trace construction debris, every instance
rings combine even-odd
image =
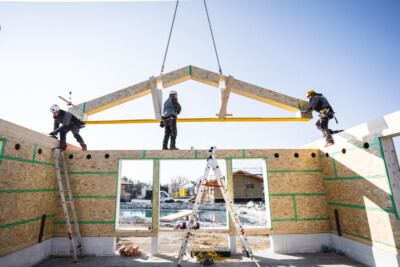
[[[122,256],[134,257],[137,256],[142,256],[144,252],[143,250],[139,250],[139,246],[137,245],[135,246],[131,245],[128,247],[123,246],[118,250],[118,254]]]

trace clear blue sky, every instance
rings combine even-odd
[[[321,92],[327,97],[337,113],[339,125],[331,121],[332,129],[346,129],[399,110],[400,89],[400,1],[338,0],[207,0],[209,11],[224,76],[231,74],[237,79],[304,100],[309,89]],[[71,90],[73,103],[78,104],[146,80],[152,75],[159,76],[175,5],[175,1],[145,2],[52,3],[0,2],[0,118],[46,134],[52,130],[52,116],[48,108],[54,103],[66,108],[57,95],[67,96]],[[316,118],[309,122],[231,123],[179,123],[177,147],[204,149],[213,145],[219,148],[295,148],[321,138],[314,125]],[[218,69],[202,0],[180,2],[165,69],[166,73],[190,64],[218,73]],[[89,125],[81,133],[90,149],[160,149],[164,131],[155,124],[128,124],[124,125]],[[215,88],[191,81],[171,88],[179,91],[179,100],[183,107],[181,118],[214,117],[219,110],[219,91]],[[295,114],[233,94],[227,110],[236,117],[291,117]],[[147,96],[92,116],[90,120],[154,118],[151,96]],[[77,144],[70,133],[67,141]]]

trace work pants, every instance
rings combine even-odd
[[[332,129],[331,131],[328,127],[329,120],[328,116],[324,114],[320,114],[319,117],[321,118],[317,121],[316,125],[318,129],[322,132],[325,137],[327,143],[332,143],[334,142],[332,136],[331,137]]]
[[[73,135],[79,144],[84,144],[84,140],[82,138],[79,133],[79,129],[81,129],[75,124],[69,125],[71,126],[66,127],[60,131],[60,143],[65,144],[66,144],[66,135],[70,130],[73,134]]]
[[[176,119],[176,118],[172,116],[169,118],[171,122],[169,126],[165,126],[164,138],[163,143],[163,147],[164,149],[168,148],[168,142],[170,137],[171,137],[170,148],[172,147],[176,147],[177,128]]]

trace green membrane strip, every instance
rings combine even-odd
[[[400,247],[393,245],[389,244],[379,241],[362,236],[351,233],[341,230],[341,232],[346,234],[349,235],[356,237],[373,242],[374,242],[387,246],[398,249],[400,249]],[[331,230],[338,231],[337,229],[333,228],[331,228]]]
[[[1,166],[2,160],[4,152],[5,146],[7,141],[8,140],[4,138],[0,138],[0,141],[2,141],[2,146],[0,152],[0,168]]]
[[[363,176],[345,177],[327,178],[323,178],[323,180],[327,181],[344,180],[363,180],[372,179],[385,178],[388,176],[386,175],[365,175],[367,176]]]
[[[0,193],[19,193],[36,192],[54,192],[59,190],[57,189],[16,189],[12,190],[0,190]]]
[[[38,217],[31,219],[21,221],[7,224],[1,225],[0,224],[0,229],[6,228],[8,227],[12,227],[18,225],[24,224],[32,222],[37,221],[42,219],[42,216],[41,216],[39,217]],[[47,215],[46,218],[50,218],[55,217],[55,214],[50,214],[52,215]]]
[[[301,173],[305,173],[309,172],[312,173],[317,172],[321,173],[323,171],[321,170],[268,170],[268,173],[296,173],[300,172]]]
[[[374,207],[370,207],[357,205],[347,204],[339,203],[327,202],[328,205],[337,206],[353,208],[361,209],[366,210],[370,210],[383,212],[390,213],[394,213],[394,210],[388,209],[378,208]]]
[[[44,162],[32,160],[23,159],[15,157],[7,156],[2,156],[3,159],[13,160],[23,162],[34,164],[45,165],[51,166],[55,166],[55,164],[53,163]]]

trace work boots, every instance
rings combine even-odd
[[[56,148],[59,149],[61,151],[65,151],[67,148],[67,144],[65,143],[60,142],[59,146]]]
[[[82,143],[80,144],[83,151],[86,151],[87,149],[87,145],[84,143]]]

